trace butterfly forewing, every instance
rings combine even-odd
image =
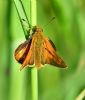
[[[25,63],[26,58],[27,60],[27,55],[30,50],[30,46],[31,46],[32,39],[28,39],[30,40],[27,40],[23,43],[19,45],[17,49],[15,51],[15,59],[20,63],[24,65],[27,65],[27,63]],[[32,62],[31,63],[29,59],[28,61],[28,64],[31,64]]]
[[[32,46],[31,44],[29,51],[28,51],[25,59],[20,69],[21,71],[25,66],[29,65],[33,65],[34,63],[34,56],[32,50]]]
[[[62,59],[60,58],[56,52],[54,47],[53,47],[48,39],[49,38],[44,38],[44,42],[45,41],[43,46],[44,50],[43,54],[41,55],[43,55],[42,59],[42,63],[46,64],[50,64],[58,67],[65,68],[66,66],[66,65]],[[44,58],[44,62],[43,60]]]

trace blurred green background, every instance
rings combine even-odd
[[[53,41],[57,49],[58,54],[62,57],[67,64],[68,65],[68,69],[62,69],[54,67],[50,65],[45,65],[47,66],[43,68],[38,71],[39,81],[39,100],[84,100],[85,98],[81,99],[76,99],[81,93],[85,88],[85,0],[37,0],[37,13],[37,17],[38,25],[43,28],[44,32],[43,33]],[[24,35],[18,15],[13,1],[9,0],[0,0],[0,100],[31,100],[31,87],[30,82],[31,84],[30,69],[26,68],[20,72],[19,70],[20,66],[21,65],[17,63],[14,58],[14,51],[20,43],[21,43],[26,40],[25,39]],[[29,0],[22,0],[23,3],[29,20]],[[53,20],[50,24],[45,27],[44,27],[49,21],[53,16],[55,16],[55,20]],[[85,94],[85,92],[83,96],[84,98]]]

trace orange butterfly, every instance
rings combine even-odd
[[[48,38],[43,35],[43,33],[42,29],[36,26],[33,28],[33,32],[32,37],[31,37],[23,43],[19,45],[19,46],[15,51],[15,58],[18,62],[22,64],[22,66],[20,68],[21,71],[25,66],[29,65],[33,65],[33,64],[38,68],[42,67],[42,65],[46,64],[50,64],[55,66],[63,68],[67,67],[63,60],[60,58],[56,52],[56,50],[53,43]]]

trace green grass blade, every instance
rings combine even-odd
[[[15,4],[18,14],[20,20],[24,33],[26,39],[28,39],[28,38],[30,34],[27,33],[29,33],[28,30],[29,32],[28,28],[32,27],[31,26],[29,21],[28,20],[24,7],[21,0],[13,0]]]

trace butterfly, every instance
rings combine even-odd
[[[34,65],[38,68],[41,68],[43,65],[48,64],[56,66],[62,68],[66,68],[67,66],[64,61],[63,61],[61,57],[60,58],[56,52],[56,49],[53,43],[53,42],[43,35],[43,31],[40,27],[36,26],[33,28],[33,32],[31,37],[27,40],[18,46],[18,47],[15,51],[14,55],[16,60],[21,64],[20,70],[21,70],[28,65],[28,66],[30,65]]]

